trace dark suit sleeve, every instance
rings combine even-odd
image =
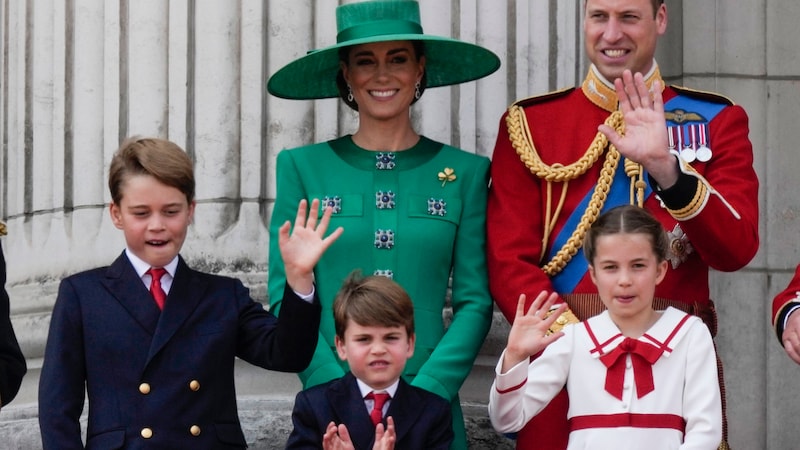
[[[25,360],[18,343],[10,319],[10,304],[8,295],[5,289],[6,277],[6,265],[1,246],[0,249],[0,292],[0,328],[0,407],[9,403],[17,395],[23,377],[27,369]]]
[[[52,315],[40,378],[38,398],[39,406],[39,421],[44,449],[76,449],[83,448],[79,419],[84,405],[86,374],[84,367],[84,346],[80,304],[76,290],[68,278],[61,282]]]
[[[317,344],[321,313],[320,303],[317,297],[310,303],[300,299],[286,284],[280,314],[278,318],[263,309],[260,304],[250,299],[248,292],[241,283],[237,283],[238,287],[237,295],[240,299],[240,319],[238,356],[251,363],[274,371],[297,372],[304,370],[310,362]]]
[[[448,450],[454,439],[454,435],[452,423],[452,414],[451,405],[447,402],[436,402],[438,413],[432,413],[433,420],[430,426],[430,431],[427,437],[425,448],[437,450]]]
[[[314,410],[303,390],[297,394],[292,414],[292,418],[293,428],[291,432],[286,445],[286,449],[323,449],[322,444],[323,434],[320,434],[320,424],[318,424],[314,414]]]

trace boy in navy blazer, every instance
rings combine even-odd
[[[338,356],[347,361],[350,371],[344,377],[302,391],[297,395],[292,416],[293,428],[285,448],[298,449],[448,449],[453,441],[451,408],[449,402],[430,392],[410,385],[400,377],[407,361],[413,354],[415,341],[413,304],[406,291],[391,279],[381,276],[359,277],[352,274],[344,283],[333,304],[333,310],[336,334],[335,343]],[[385,402],[373,399],[386,394],[389,399]]]
[[[319,257],[341,233],[341,228],[323,239],[331,212],[326,210],[317,227],[319,201],[313,201],[306,220],[307,203],[301,201],[291,235],[289,221],[280,229],[280,252],[291,272],[284,294],[284,306],[278,319],[249,297],[249,292],[238,280],[191,270],[179,254],[195,209],[193,163],[179,146],[161,139],[135,138],[124,141],[112,160],[109,172],[110,215],[114,225],[125,233],[126,249],[110,266],[90,270],[62,280],[52,316],[39,387],[39,419],[44,449],[83,448],[79,421],[86,395],[89,403],[86,448],[210,449],[243,448],[247,447],[237,414],[233,364],[236,357],[267,369],[297,372],[308,366],[317,342],[320,308],[313,286],[312,270]]]

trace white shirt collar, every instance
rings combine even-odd
[[[141,279],[145,274],[152,266],[141,259],[137,256],[128,248],[126,248],[125,253],[135,270],[137,274]],[[178,256],[176,255],[171,262],[167,264],[164,268],[171,277],[174,277],[178,263]]]
[[[139,277],[149,291],[151,278],[149,274],[145,273],[152,267],[150,265],[137,256],[128,248],[125,249],[125,254]],[[168,272],[161,279],[161,286],[165,293],[169,293],[177,268],[179,258],[177,254],[164,268]]]
[[[399,379],[397,380],[391,385],[385,389],[379,390],[374,389],[365,383],[361,379],[356,378],[357,383],[363,399],[367,394],[374,391],[381,392],[387,392],[391,398],[394,398],[399,385]]]

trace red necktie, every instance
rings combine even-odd
[[[390,395],[385,392],[380,393],[370,392],[365,398],[374,400],[373,408],[370,413],[370,417],[374,425],[381,423],[383,415],[383,407],[386,401],[390,399]]]
[[[652,364],[656,362],[662,354],[663,350],[653,345],[626,337],[614,350],[600,357],[601,362],[607,367],[607,372],[605,386],[606,391],[621,400],[625,373],[625,355],[630,354],[631,358],[638,399],[654,390],[654,383],[652,371]]]
[[[163,309],[164,304],[167,296],[163,289],[161,285],[161,278],[167,271],[163,268],[152,268],[147,271],[151,276],[150,292],[159,308],[159,309]]]

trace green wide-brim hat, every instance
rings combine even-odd
[[[290,99],[317,99],[339,97],[339,92],[336,83],[336,76],[340,67],[339,50],[344,47],[370,43],[390,41],[423,41],[425,46],[427,88],[451,85],[475,80],[491,74],[500,67],[500,59],[491,51],[480,46],[449,38],[423,34],[417,1],[406,0],[367,1],[339,6],[336,10],[337,26],[337,45],[311,51],[306,55],[286,65],[271,76],[267,84],[268,92],[275,96]]]

